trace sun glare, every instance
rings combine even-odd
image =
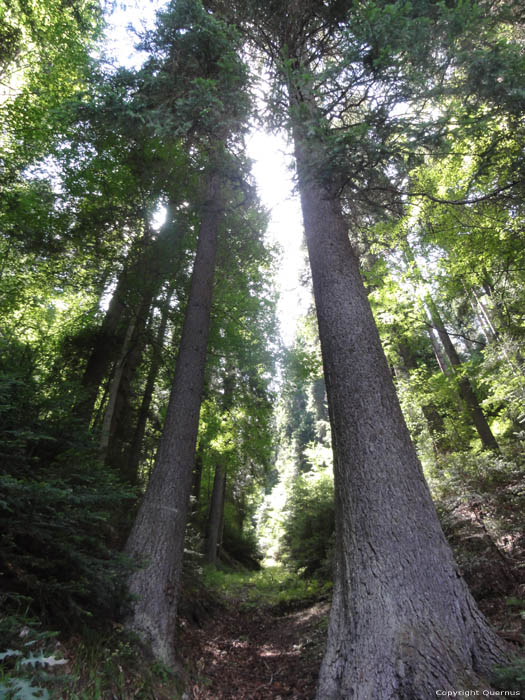
[[[248,156],[253,160],[253,170],[262,204],[271,212],[267,234],[268,242],[279,246],[282,252],[276,278],[279,300],[277,309],[282,338],[286,345],[291,345],[294,339],[297,320],[306,310],[310,302],[311,292],[301,284],[300,279],[305,266],[302,219],[298,195],[294,192],[293,173],[289,167],[292,160],[290,148],[283,135],[270,134],[260,130],[254,130],[247,139]],[[166,3],[154,0],[147,5],[136,1],[127,3],[125,10],[118,6],[110,16],[106,33],[106,52],[119,64],[129,68],[140,67],[147,55],[134,49],[140,32],[155,25],[155,12]],[[153,224],[157,229],[161,224],[166,212],[158,211]]]

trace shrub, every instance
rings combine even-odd
[[[313,471],[297,478],[287,503],[287,514],[283,525],[284,533],[281,542],[281,554],[291,567],[307,576],[316,576],[326,580],[331,579],[335,529],[333,481],[328,469],[320,471]]]
[[[8,601],[20,595],[29,597],[33,612],[63,627],[75,624],[90,615],[109,616],[123,596],[123,573],[129,569],[127,561],[110,546],[115,543],[116,534],[111,525],[112,514],[133,494],[119,483],[115,475],[101,465],[88,435],[80,430],[64,408],[68,400],[49,399],[39,392],[29,354],[21,354],[19,363],[0,361],[0,437],[2,465],[0,476],[0,590]]]

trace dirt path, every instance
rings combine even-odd
[[[214,618],[210,618],[199,628],[187,626],[184,633],[185,643],[191,650],[191,658],[195,659],[194,667],[197,680],[187,691],[187,697],[193,700],[261,700],[287,698],[309,700],[315,696],[315,687],[324,644],[328,603],[319,603],[309,608],[288,614],[280,615],[262,609],[220,611]]]

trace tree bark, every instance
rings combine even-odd
[[[484,683],[479,680],[502,655],[502,646],[479,611],[459,573],[440,526],[422,470],[409,437],[377,331],[338,199],[311,178],[311,148],[298,123],[294,124],[294,138],[304,224],[312,274],[332,432],[336,505],[336,555],[334,592],[326,650],[319,677],[317,699],[388,700],[392,699],[417,700],[435,697],[436,690],[469,689]]]
[[[214,170],[207,176],[198,243],[175,374],[164,427],[150,481],[126,546],[126,553],[145,565],[130,577],[129,590],[136,598],[127,626],[140,636],[158,660],[176,669],[181,669],[174,648],[175,627],[191,484],[205,366],[211,307],[219,221],[223,209],[220,174]]]

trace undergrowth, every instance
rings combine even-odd
[[[331,583],[323,582],[313,579],[308,580],[300,577],[295,573],[288,571],[284,567],[275,566],[265,568],[256,572],[221,571],[211,567],[204,567],[203,578],[205,585],[218,593],[228,601],[236,601],[242,610],[250,610],[256,608],[275,608],[282,611],[295,609],[312,604],[319,600],[325,600],[329,597],[331,590]]]
[[[40,620],[17,615],[0,617],[0,699],[5,700],[107,700],[176,700],[182,696],[181,682],[166,668],[158,663],[151,663],[144,655],[140,644],[119,625],[115,624],[105,629],[84,629],[81,634],[59,640],[59,632],[43,629]]]

